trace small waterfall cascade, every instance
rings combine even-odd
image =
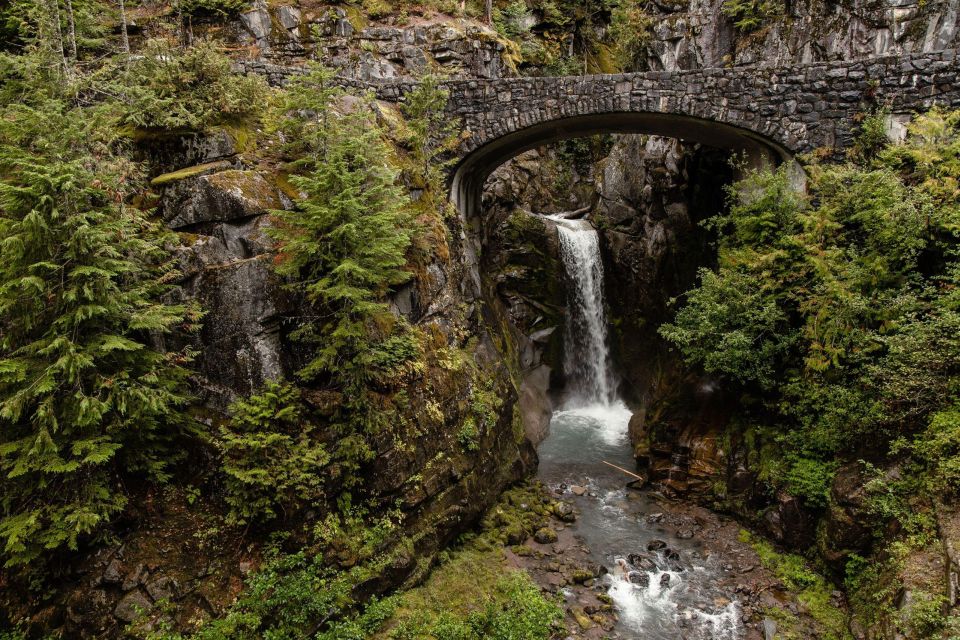
[[[666,534],[630,508],[624,475],[603,463],[611,463],[627,470],[635,463],[627,432],[632,412],[617,395],[618,380],[610,365],[603,273],[598,232],[586,221],[549,216],[557,225],[561,257],[568,283],[564,370],[567,378],[567,394],[562,406],[553,414],[549,437],[541,444],[538,476],[558,493],[572,500],[581,510],[575,529],[596,560],[612,570],[601,579],[619,614],[614,637],[629,640],[738,640],[743,637],[740,605],[714,583],[721,570],[718,559],[704,557],[687,540]],[[571,493],[572,485],[582,488],[579,493]]]
[[[568,315],[565,332],[565,355],[564,370],[573,391],[567,403],[567,408],[596,405],[608,406],[616,401],[616,381],[609,367],[609,354],[604,292],[604,280],[598,233],[586,220],[555,219],[559,233],[560,253],[570,284],[568,288]]]

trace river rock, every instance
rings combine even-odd
[[[659,583],[661,587],[665,587],[670,585],[671,581],[671,574],[666,573],[661,575]]]
[[[556,531],[549,527],[542,527],[535,532],[533,537],[536,542],[542,544],[552,544],[558,540],[558,535]]]
[[[579,496],[583,496],[586,492],[586,488],[582,486],[578,485],[571,485],[570,490],[574,495]]]
[[[554,505],[553,510],[554,515],[562,521],[565,522],[575,522],[577,517],[573,507],[569,503],[563,502],[559,502]]]
[[[637,571],[632,571],[628,573],[628,580],[632,583],[639,586],[645,587],[649,586],[650,577],[648,573]]]
[[[667,547],[667,543],[665,541],[657,539],[649,541],[646,548],[650,551],[654,551],[663,549]]]
[[[645,554],[630,554],[628,557],[628,562],[633,566],[646,571],[654,570],[656,567],[655,561],[649,556]]]

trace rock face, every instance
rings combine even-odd
[[[493,29],[485,25],[468,21],[461,23],[442,20],[420,20],[414,25],[362,25],[356,17],[352,20],[342,7],[303,7],[259,3],[242,15],[232,31],[236,45],[251,47],[256,59],[277,64],[291,64],[310,58],[323,60],[326,65],[339,70],[346,77],[367,81],[416,76],[429,71],[437,71],[448,77],[497,78],[511,74],[511,68],[505,56],[505,44]]]
[[[651,5],[653,25],[646,63],[653,70],[667,70],[722,66],[726,64],[755,64],[772,67],[798,62],[812,62],[828,60],[850,60],[891,53],[920,52],[956,48],[958,34],[958,2],[953,0],[928,3],[909,0],[884,0],[880,2],[857,0],[842,5],[805,0],[787,3],[783,15],[765,19],[762,28],[751,34],[740,34],[722,12],[722,0],[694,0],[688,3],[660,2]]]

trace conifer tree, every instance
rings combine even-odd
[[[176,272],[165,243],[168,235],[126,200],[138,183],[138,169],[124,157],[99,108],[76,108],[60,98],[57,85],[43,85],[20,60],[0,60],[0,124],[0,479],[0,561],[8,566],[31,562],[46,551],[77,546],[81,537],[96,533],[127,501],[124,481],[137,476],[163,481],[175,456],[171,444],[190,426],[183,414],[186,352],[165,353],[159,346],[164,336],[190,323],[192,309],[161,302]]]
[[[411,216],[408,196],[397,183],[398,171],[389,161],[390,149],[369,108],[355,105],[350,113],[337,113],[336,104],[337,93],[325,89],[329,74],[319,69],[294,85],[281,107],[301,103],[298,97],[302,92],[310,107],[308,122],[297,131],[310,149],[299,165],[309,169],[304,174],[291,177],[291,181],[305,196],[293,211],[275,211],[278,224],[273,234],[279,242],[278,270],[323,311],[302,325],[296,336],[316,345],[315,357],[299,373],[308,382],[325,375],[353,395],[358,394],[377,369],[408,354],[414,348],[396,337],[397,324],[382,300],[390,287],[408,281],[411,274],[403,268],[411,238]]]

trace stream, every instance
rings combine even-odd
[[[609,571],[601,579],[619,614],[613,637],[652,640],[735,640],[743,637],[740,606],[733,594],[721,590],[716,583],[722,569],[718,556],[705,551],[697,540],[657,525],[662,515],[653,499],[625,487],[630,477],[603,462],[633,470],[635,465],[627,432],[631,412],[616,395],[617,379],[610,365],[603,285],[603,271],[597,232],[586,221],[554,219],[559,229],[561,256],[568,280],[568,316],[566,324],[564,370],[569,381],[564,400],[552,416],[549,435],[539,448],[540,462],[538,475],[543,483],[574,504],[580,515],[571,528],[589,551],[592,561],[603,565]]]

